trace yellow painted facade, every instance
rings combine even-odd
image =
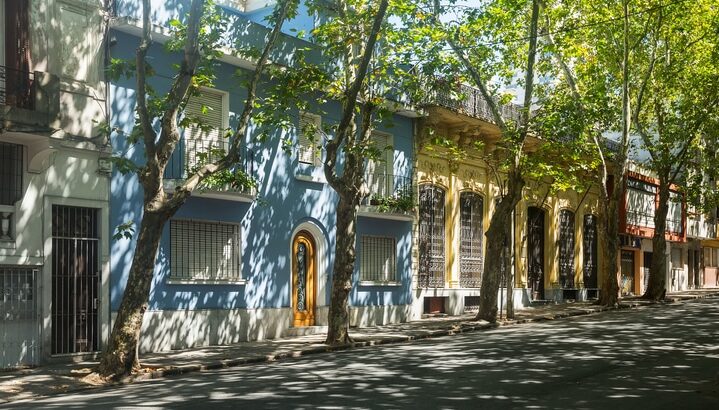
[[[483,138],[486,144],[483,152],[477,151],[474,147],[465,149],[466,155],[461,159],[454,159],[448,150],[419,142],[416,154],[416,180],[420,189],[425,184],[433,184],[445,190],[445,280],[443,288],[423,288],[418,279],[419,256],[419,218],[415,221],[414,237],[414,281],[415,299],[419,302],[415,313],[425,313],[428,305],[423,298],[443,298],[444,312],[450,314],[463,314],[468,296],[479,296],[480,289],[462,287],[460,281],[460,194],[469,190],[483,197],[483,231],[487,230],[500,190],[497,181],[498,176],[487,166],[483,159],[489,152],[497,136],[490,131],[492,126],[485,122],[478,126],[474,118],[462,126],[465,116],[455,113],[453,118],[444,111],[444,118],[434,119],[431,127],[461,146],[470,147],[472,138]],[[566,192],[548,193],[551,184],[535,181],[528,181],[521,200],[515,211],[513,272],[515,279],[514,301],[516,307],[528,304],[533,295],[528,291],[527,234],[527,208],[534,206],[544,210],[544,252],[543,283],[546,299],[587,298],[583,276],[584,256],[583,247],[584,215],[598,215],[597,188],[591,189],[587,192]],[[559,261],[559,215],[564,208],[574,212],[574,287],[566,296],[560,286]],[[602,273],[601,256],[598,256],[597,275]],[[484,237],[482,257],[486,255],[487,241]],[[601,286],[601,276],[597,280],[597,286]],[[598,244],[597,255],[601,254]],[[506,295],[499,296],[506,301]],[[433,121],[431,111],[429,121]]]

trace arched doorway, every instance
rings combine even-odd
[[[295,235],[292,244],[292,295],[293,317],[293,326],[298,327],[311,326],[315,325],[316,295],[316,280],[317,270],[315,258],[316,248],[314,239],[308,231],[302,230]]]

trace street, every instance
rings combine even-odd
[[[719,299],[705,299],[675,305],[618,311],[470,333],[406,344],[361,348],[342,352],[324,353],[297,359],[187,375],[128,385],[56,395],[42,399],[8,404],[9,408],[406,408],[527,408],[568,409],[719,409]]]

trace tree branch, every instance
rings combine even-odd
[[[136,77],[137,101],[136,110],[140,122],[148,163],[155,163],[155,144],[156,134],[152,126],[152,119],[148,111],[147,104],[146,69],[146,64],[145,60],[149,49],[152,43],[152,34],[151,11],[150,0],[143,0],[143,29],[141,42],[136,51]]]

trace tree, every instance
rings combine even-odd
[[[169,196],[163,191],[163,177],[166,166],[180,139],[180,127],[198,123],[198,119],[181,119],[186,102],[202,86],[211,85],[213,80],[213,63],[219,55],[218,48],[224,24],[211,1],[192,0],[185,23],[173,22],[175,38],[168,43],[168,52],[182,52],[182,59],[167,95],[158,94],[147,81],[153,72],[146,58],[152,44],[152,28],[150,0],[142,0],[142,35],[134,63],[115,61],[110,70],[116,74],[133,74],[136,79],[136,122],[132,135],[144,148],[146,162],[140,166],[122,158],[116,160],[116,164],[121,171],[136,173],[143,190],[143,212],[137,234],[137,242],[126,287],[108,343],[103,352],[97,372],[102,376],[118,378],[139,370],[138,344],[144,314],[148,307],[150,288],[155,269],[156,257],[164,225],[186,201],[193,191],[204,183],[216,182],[243,185],[248,183],[248,176],[235,167],[241,159],[241,145],[257,102],[257,89],[267,65],[268,57],[278,39],[283,22],[296,13],[297,0],[278,0],[270,21],[273,27],[266,39],[264,47],[257,55],[256,66],[251,75],[247,88],[247,97],[236,127],[232,130],[227,151],[215,152],[191,171],[187,179]],[[160,125],[159,134],[152,125],[156,119]]]
[[[497,302],[502,264],[507,264],[507,256],[504,252],[504,244],[511,240],[512,215],[522,196],[526,181],[526,169],[530,161],[526,155],[526,143],[530,134],[530,112],[533,102],[539,14],[539,0],[532,1],[530,11],[522,4],[499,0],[487,3],[484,7],[468,8],[462,15],[462,20],[456,24],[442,22],[442,16],[449,10],[437,0],[432,3],[433,17],[432,22],[440,33],[438,37],[449,45],[458,63],[466,72],[466,80],[479,89],[491,112],[494,122],[500,130],[503,155],[498,168],[506,175],[500,182],[501,198],[492,215],[487,233],[487,246],[481,288],[479,312],[476,318],[495,322],[498,314]],[[519,121],[504,116],[501,107],[501,100],[497,98],[498,88],[492,81],[496,76],[510,82],[519,72],[523,76],[524,102]],[[522,41],[501,41],[505,38],[522,38]]]
[[[716,39],[718,14],[713,2],[698,1],[688,4],[669,4],[657,10],[647,31],[647,40],[639,55],[644,65],[651,67],[651,74],[638,93],[636,105],[632,119],[636,132],[640,135],[643,147],[650,155],[645,165],[656,174],[659,181],[657,208],[654,215],[654,232],[652,243],[655,255],[652,261],[648,285],[643,297],[652,300],[662,300],[666,291],[666,245],[667,215],[672,198],[670,194],[673,184],[679,184],[684,192],[697,190],[697,185],[702,186],[702,179],[690,178],[691,175],[704,175],[703,167],[696,154],[714,133],[712,120],[716,117],[719,106],[719,68],[716,57],[718,48]],[[695,194],[689,198],[700,199]]]

